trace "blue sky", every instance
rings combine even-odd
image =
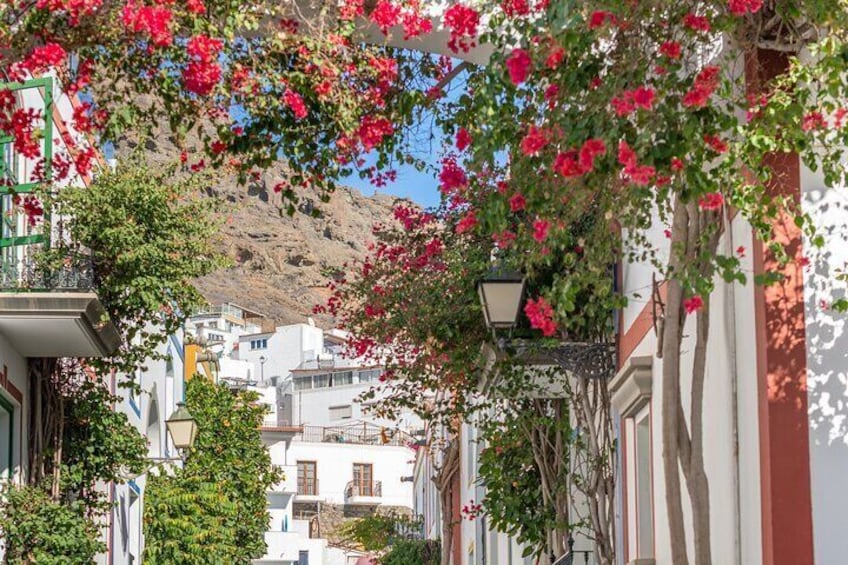
[[[369,179],[362,180],[356,175],[340,180],[341,184],[354,187],[366,195],[373,195],[375,191],[385,194],[389,194],[409,199],[426,208],[438,206],[440,198],[437,181],[430,171],[421,172],[409,165],[394,167],[397,171],[397,180],[383,187],[375,188]],[[432,154],[427,160],[430,165],[435,164],[437,156]]]

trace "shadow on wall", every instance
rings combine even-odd
[[[848,262],[848,204],[836,190],[809,192],[805,194],[806,208],[812,212],[814,218],[827,219],[818,223],[820,232],[826,241],[826,246],[809,257],[809,265],[805,270],[805,305],[807,324],[808,407],[811,445],[841,451],[848,466],[848,333],[846,329],[847,314],[833,311],[829,306],[846,295],[845,283],[835,278]]]

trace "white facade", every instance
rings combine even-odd
[[[114,409],[125,414],[129,420],[148,441],[148,455],[151,465],[168,464],[165,459],[178,459],[179,455],[167,432],[165,421],[176,408],[176,403],[184,401],[184,356],[182,335],[171,335],[159,351],[166,359],[147,362],[147,370],[134,375],[135,382],[141,389],[141,394],[137,395],[119,385],[126,380],[126,375],[113,384],[113,391],[124,399]],[[111,514],[107,534],[108,553],[100,559],[99,563],[120,565],[140,563],[144,545],[142,530],[142,521],[147,473],[133,478],[124,485],[110,485],[110,497],[115,506]]]

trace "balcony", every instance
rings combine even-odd
[[[380,504],[382,500],[382,486],[381,481],[376,481],[369,483],[364,483],[349,481],[345,488],[345,503],[353,505],[371,505]]]
[[[30,255],[14,259],[0,259],[0,331],[18,352],[27,357],[92,357],[110,355],[119,345],[121,338],[94,291],[94,277],[90,258],[83,256],[67,257],[61,264],[45,267]]]
[[[276,483],[269,488],[268,492],[272,494],[286,494],[288,495],[297,493],[298,489],[297,472],[297,466],[293,465],[274,465],[275,470],[283,472],[284,477],[280,482]]]

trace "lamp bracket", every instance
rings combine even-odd
[[[604,342],[595,343],[587,342],[561,342],[552,346],[547,346],[525,340],[499,340],[499,346],[503,351],[508,347],[514,351],[517,358],[528,358],[533,357],[535,362],[542,363],[549,361],[554,362],[566,371],[580,378],[591,379],[609,379],[614,376],[616,368],[616,343]]]

